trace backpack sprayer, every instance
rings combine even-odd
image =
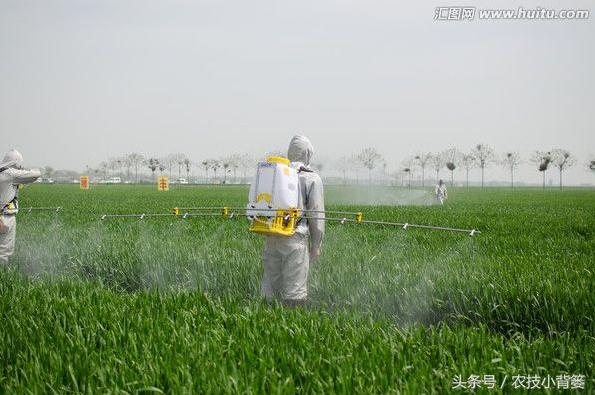
[[[149,217],[172,216],[185,219],[193,217],[222,217],[226,219],[238,218],[245,216],[250,222],[249,232],[265,235],[292,236],[301,220],[314,221],[319,220],[331,222],[380,225],[398,227],[404,230],[414,228],[466,233],[473,236],[482,232],[475,229],[465,229],[373,220],[365,220],[362,212],[337,211],[327,210],[309,210],[299,208],[301,197],[299,178],[299,174],[302,170],[293,166],[288,159],[280,157],[269,157],[266,162],[259,163],[254,181],[251,185],[249,195],[249,202],[246,207],[174,207],[170,213],[114,214],[105,214],[99,219],[132,217],[142,219]],[[328,213],[332,217],[325,217]]]

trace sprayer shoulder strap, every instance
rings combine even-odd
[[[299,170],[298,168],[298,173],[303,173],[301,172],[309,173],[313,173],[314,171],[303,166],[300,166]]]
[[[1,214],[6,215],[16,215],[18,212],[19,205],[18,204],[18,197],[19,191],[18,186],[16,189],[15,187],[15,192],[13,197],[7,204],[3,206],[1,210]]]
[[[312,170],[304,166],[300,166],[297,171],[299,175],[299,173],[316,173]],[[297,222],[296,227],[300,225],[303,220],[308,225],[308,221],[307,217],[301,216]],[[308,191],[306,191],[306,196],[303,197],[303,199],[308,199]],[[306,204],[305,200],[303,204]],[[300,190],[300,195],[301,193],[301,187]]]

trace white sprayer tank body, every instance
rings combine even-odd
[[[247,208],[247,214],[248,218],[262,217],[271,218],[276,215],[276,211],[281,210],[287,211],[298,207],[299,197],[299,180],[297,170],[291,166],[288,159],[280,157],[269,157],[266,162],[262,162],[257,165],[256,175],[254,181],[251,185],[249,195],[249,202]]]

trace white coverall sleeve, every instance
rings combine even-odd
[[[41,176],[40,170],[34,169],[30,170],[18,169],[11,169],[11,174],[13,177],[13,184],[26,184],[31,183]]]
[[[320,177],[317,175],[313,179],[311,183],[308,198],[306,204],[306,210],[325,211],[323,185]],[[324,212],[318,213],[311,213],[310,217],[314,218],[308,222],[310,236],[311,248],[320,248],[324,237],[325,229],[325,220],[318,220],[315,218],[325,218]]]

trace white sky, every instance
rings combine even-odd
[[[517,150],[526,157],[535,149],[567,148],[580,158],[565,178],[569,183],[593,183],[595,177],[587,171],[586,161],[595,154],[595,14],[585,21],[499,21],[445,22],[433,20],[435,7],[442,2],[411,2],[407,7],[393,0],[148,1],[50,1],[0,0],[0,149],[19,148],[29,164],[81,170],[109,157],[135,151],[156,156],[182,151],[196,161],[238,152],[256,154],[285,146],[294,133],[309,135],[321,160],[351,154],[366,146],[376,147],[395,169],[403,158],[420,150],[437,151],[453,146],[467,150],[480,141],[491,145],[498,151]],[[585,8],[595,11],[588,1],[471,1],[452,5],[474,5],[479,8],[508,7]],[[540,182],[539,174],[527,165],[518,173],[521,181]],[[503,170],[494,168],[488,179],[507,179]]]

